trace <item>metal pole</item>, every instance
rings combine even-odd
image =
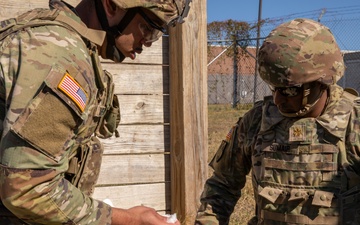
[[[259,0],[258,20],[257,29],[257,35],[256,52],[256,58],[255,69],[254,82],[254,86],[253,91],[254,89],[253,103],[255,103],[256,102],[257,90],[256,91],[257,85],[258,67],[258,55],[260,40],[260,32],[261,28],[260,23],[261,23],[262,5],[262,0]]]
[[[238,69],[238,54],[236,38],[237,38],[237,34],[235,34],[233,46],[234,48],[234,50],[233,55],[234,53],[233,60],[233,108],[236,108],[237,104],[237,97],[238,93],[237,89]]]

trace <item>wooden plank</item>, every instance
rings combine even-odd
[[[120,136],[116,138],[115,136],[108,139],[101,140],[104,146],[104,154],[118,154],[157,153],[162,153],[169,152],[170,146],[170,136],[169,125],[164,125],[160,124],[150,125],[143,124],[141,125],[120,125],[118,129]]]
[[[9,18],[14,17],[23,13],[33,8],[48,8],[49,2],[48,0],[4,0],[0,1],[0,21]],[[66,2],[74,6],[75,6],[81,1],[79,0],[66,0]]]
[[[199,204],[199,200],[207,174],[207,132],[208,128],[207,111],[207,55],[206,4],[206,0],[201,0],[197,1],[192,1],[189,15],[186,19],[185,23],[170,30],[170,38],[169,42],[170,50],[170,108],[171,122],[170,120],[171,146],[171,191],[172,211],[178,213],[178,217],[182,224],[193,224]]]
[[[120,106],[121,116],[121,120],[120,124],[158,124],[169,123],[169,96],[165,95],[118,95]]]
[[[168,181],[170,181],[170,168],[169,164],[170,160],[169,155],[159,154],[147,154],[143,155],[104,155],[99,177],[97,184],[101,186],[108,185],[114,186],[115,185],[123,185],[145,183],[158,183]]]
[[[156,183],[154,184],[144,184],[125,186],[96,187],[94,193],[93,198],[101,200],[110,199],[115,207],[123,208],[127,209],[132,207],[136,205],[142,205],[154,208],[159,211],[170,210],[170,200],[169,183]]]
[[[2,20],[13,17],[29,10],[33,8],[48,8],[48,1],[40,0],[26,0],[22,1],[18,0],[3,0],[5,1],[0,1],[0,20]]]
[[[110,72],[113,76],[114,81],[115,85],[115,93],[118,94],[169,94],[169,67],[160,65],[146,65],[126,64],[106,63],[102,63],[103,68]]]

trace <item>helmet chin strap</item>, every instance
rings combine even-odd
[[[125,14],[120,23],[116,26],[114,26],[110,27],[107,18],[103,5],[101,0],[95,0],[95,6],[98,19],[101,25],[103,30],[106,31],[106,52],[105,54],[107,59],[110,59],[116,62],[122,62],[125,58],[124,54],[116,47],[115,40],[117,37],[121,35],[124,30],[128,25],[137,13],[137,9],[131,9],[127,10]]]
[[[308,103],[308,97],[310,94],[310,85],[311,84],[307,83],[303,85],[303,92],[302,107],[299,111],[292,113],[288,113],[282,112],[279,110],[282,115],[286,117],[292,117],[292,118],[296,117],[300,117],[304,116],[316,105],[323,93],[325,89],[322,89],[314,102],[311,104]]]

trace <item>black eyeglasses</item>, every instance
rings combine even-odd
[[[140,23],[139,26],[140,29],[143,35],[146,40],[146,42],[153,42],[157,40],[166,32],[166,28],[161,26],[160,26],[152,21],[142,10],[138,10],[139,13],[146,22],[148,24],[144,24]]]
[[[278,91],[280,94],[286,97],[293,97],[297,96],[301,93],[303,92],[303,86],[299,86],[283,87],[276,87],[269,85],[271,91],[274,92]]]

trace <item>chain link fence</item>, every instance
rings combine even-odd
[[[208,55],[209,59],[208,68],[208,104],[230,104],[239,108],[248,107],[256,101],[263,99],[264,96],[272,94],[268,87],[257,74],[256,60],[257,32],[258,31],[254,30],[250,32],[250,38],[245,40],[229,41],[209,40],[208,47]],[[324,17],[320,22],[331,29],[344,55],[345,64],[347,68],[344,77],[337,83],[343,87],[350,87],[360,92],[360,16],[358,12],[353,18],[347,18],[332,15],[328,17]],[[272,29],[284,22],[292,19],[291,15],[280,19],[269,19],[260,27],[261,34],[259,40],[259,46]],[[307,18],[318,20],[315,16],[308,16]],[[231,50],[238,54],[228,54]],[[246,47],[241,47],[242,43],[246,43]]]

